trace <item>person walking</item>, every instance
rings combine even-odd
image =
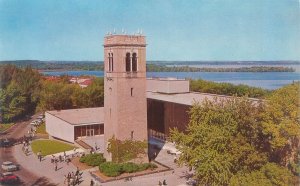
[[[64,176],[64,184],[66,184],[67,180],[67,176],[65,174]]]
[[[40,152],[39,159],[41,163],[42,160],[42,153],[43,152],[39,151]]]
[[[79,168],[77,166],[76,170],[75,175],[79,175]]]
[[[39,150],[37,154],[37,156],[40,162],[41,162],[41,150]]]
[[[95,143],[94,147],[95,145],[95,151],[97,151],[99,149],[96,142]]]
[[[163,180],[163,184],[162,182],[163,185],[167,185],[166,180]]]
[[[56,160],[55,165],[55,171],[59,170],[58,169],[57,166],[58,164]]]
[[[94,186],[94,183],[93,179],[91,179],[90,184],[90,186]]]

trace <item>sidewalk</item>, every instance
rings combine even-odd
[[[84,153],[86,152],[82,149],[78,148],[76,148],[75,152],[74,150],[66,151],[65,152],[66,155],[68,156],[72,156],[73,154],[76,155],[78,153]],[[54,154],[45,156],[45,158],[50,158],[51,160],[52,155],[54,155],[56,157],[61,156],[59,155],[64,156],[64,152],[61,152],[59,153]]]
[[[42,177],[46,177],[50,179],[50,181],[58,185],[64,185],[64,175],[66,175],[70,172],[76,172],[76,167],[71,163],[70,162],[68,166],[66,162],[58,163],[58,169],[59,170],[55,171],[55,164],[51,163],[51,157],[49,156],[43,157],[42,161],[40,162],[35,154],[33,154],[30,148],[30,152],[28,156],[26,156],[22,150],[22,145],[16,145],[13,153],[16,160],[20,165],[20,169],[22,169],[22,167],[25,167],[32,172],[38,176]],[[82,176],[82,180],[84,181],[79,184],[84,186],[89,185],[92,178],[89,173],[88,170],[84,170]],[[78,148],[76,151],[78,152]],[[71,152],[73,153],[73,149]]]
[[[175,169],[172,171],[163,172],[146,175],[142,176],[134,177],[132,181],[118,180],[110,182],[104,183],[99,183],[95,181],[89,172],[90,171],[97,169],[97,167],[87,170],[83,171],[82,178],[83,182],[80,183],[80,185],[85,186],[89,186],[92,178],[95,182],[95,186],[128,186],[126,185],[135,186],[141,186],[139,185],[148,186],[153,186],[158,185],[159,180],[160,181],[166,180],[168,185],[181,186],[185,186],[186,180],[184,176],[188,170],[187,167],[178,167],[173,161],[173,155],[168,154],[166,149],[164,147],[156,157],[156,161]],[[64,175],[66,175],[70,172],[76,172],[76,167],[70,162],[68,166],[65,162],[58,163],[58,169],[56,172],[55,169],[54,164],[51,163],[51,156],[47,156],[40,162],[35,154],[32,153],[30,148],[30,155],[26,156],[22,150],[22,145],[16,145],[14,149],[13,154],[16,160],[20,165],[20,169],[25,166],[29,171],[41,177],[47,177],[51,182],[56,184],[60,186],[64,186]],[[73,150],[72,150],[65,153],[69,154],[73,153]],[[56,157],[60,155],[57,153]],[[59,154],[63,155],[63,152]]]

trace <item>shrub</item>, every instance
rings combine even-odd
[[[130,162],[128,162],[123,164],[119,164],[111,162],[105,162],[100,165],[99,168],[100,171],[107,176],[114,177],[118,176],[123,173],[130,173],[142,171],[150,168],[151,169],[157,168],[157,166],[155,164],[151,163],[138,164]]]
[[[85,163],[90,166],[98,166],[106,161],[104,157],[103,158],[103,154],[89,154],[87,155],[86,155],[82,157],[81,157],[79,161],[83,163]]]
[[[127,173],[131,173],[136,172],[140,170],[140,165],[130,162],[122,164],[122,170]]]
[[[142,163],[144,164],[140,164],[139,167],[139,171],[142,171],[148,169],[154,170],[153,169],[157,168],[157,165],[156,165],[152,163]]]
[[[111,162],[106,162],[102,163],[99,167],[99,170],[105,175],[110,177],[114,177],[119,176],[122,172],[122,165],[120,164],[115,163]]]
[[[147,169],[151,168],[150,169],[152,170],[158,167],[157,166],[157,165],[152,163],[148,163],[148,168]]]

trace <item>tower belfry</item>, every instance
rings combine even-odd
[[[146,41],[145,36],[139,35],[107,35],[104,39],[104,121],[105,125],[104,130],[105,149],[108,145],[108,140],[114,136],[116,139],[123,140],[129,139],[142,141],[148,139],[147,130],[147,111],[146,88]],[[105,150],[104,156],[109,160],[111,159],[111,155]]]

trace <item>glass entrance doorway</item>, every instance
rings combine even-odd
[[[86,136],[94,136],[94,129],[87,129],[86,132]]]

